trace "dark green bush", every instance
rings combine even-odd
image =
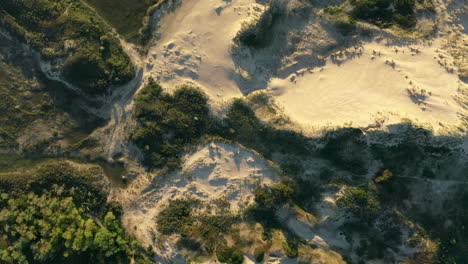
[[[62,59],[66,61],[60,69],[63,75],[68,82],[91,94],[106,94],[109,90],[109,86],[120,85],[131,80],[134,75],[134,68],[128,56],[123,51],[117,39],[107,34],[109,29],[92,12],[79,1],[35,0],[4,0],[0,6],[0,25],[20,40],[30,45],[40,53],[43,59],[51,60]],[[64,48],[64,43],[69,43],[68,47]]]
[[[255,249],[254,253],[254,257],[256,262],[262,262],[264,258],[265,252],[266,251],[262,248],[259,248]]]
[[[255,196],[254,199],[258,206],[264,208],[273,209],[278,207],[289,201],[292,198],[294,191],[293,187],[289,184],[284,183],[280,183],[270,187],[263,187],[259,189],[255,192]]]
[[[198,218],[199,222],[195,228],[194,233],[198,235],[204,243],[205,248],[211,253],[217,245],[219,245],[222,240],[221,238],[229,232],[234,222],[234,216],[226,214],[222,214],[220,215],[203,215]]]
[[[374,217],[379,212],[381,207],[379,201],[376,196],[372,193],[361,188],[355,187],[347,187],[345,190],[343,195],[337,199],[336,203],[338,207],[342,208],[351,213],[357,217],[364,220],[369,220]]]
[[[191,210],[192,205],[191,201],[187,200],[179,199],[171,200],[167,206],[162,210],[156,218],[156,221],[158,225],[158,230],[162,233],[167,235],[171,234],[175,232],[182,233],[187,233],[187,227],[193,225],[193,219],[191,215],[192,209]]]
[[[365,142],[365,138],[361,130],[353,128],[347,128],[334,131],[329,131],[325,137],[326,143],[321,151],[321,155],[330,160],[337,166],[341,168],[357,174],[363,174],[367,172],[366,166],[368,159],[368,154],[367,143]]]
[[[131,139],[142,149],[145,156],[145,164],[151,168],[160,168],[164,166],[171,168],[179,166],[181,153],[184,149],[185,145],[193,143],[200,139],[206,128],[209,117],[209,112],[206,96],[196,88],[184,86],[176,90],[173,95],[163,92],[160,85],[150,78],[147,85],[143,89],[136,97],[134,113],[138,121],[138,127],[131,133]]]
[[[280,20],[284,16],[283,11],[281,7],[278,3],[280,1],[272,1],[268,9],[263,13],[259,19],[255,24],[248,27],[244,28],[237,33],[235,40],[243,45],[244,45],[256,48],[262,48],[266,47],[271,44],[272,40],[274,36],[273,32],[273,28]]]
[[[4,173],[0,179],[0,254],[0,262],[9,264],[38,263],[101,263],[105,262],[114,263],[128,263],[135,257],[142,261],[148,258],[133,250],[142,251],[134,247],[135,243],[126,235],[120,224],[120,207],[110,204],[106,204],[106,195],[94,176],[92,171],[82,171],[74,168],[64,162],[50,162],[36,170],[32,170],[27,174],[14,174],[10,177]]]
[[[220,262],[228,264],[241,264],[245,261],[244,260],[243,254],[234,248],[232,247],[226,247],[222,249],[217,251],[216,254],[217,257]]]
[[[409,29],[414,27],[416,24],[416,18],[414,14],[415,8],[415,0],[352,0],[351,3],[354,7],[353,14],[356,18],[367,20],[381,27],[388,27],[394,24],[398,25],[403,28]]]

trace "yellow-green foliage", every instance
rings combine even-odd
[[[387,181],[391,179],[393,176],[392,172],[388,170],[384,170],[384,171],[381,176],[377,177],[374,181],[377,183],[382,183]]]
[[[32,193],[17,195],[19,196],[4,194],[0,195],[0,201],[2,209],[0,213],[0,224],[2,236],[6,239],[8,246],[1,251],[0,258],[7,263],[34,263],[47,263],[57,258],[66,260],[71,256],[93,251],[101,252],[105,257],[111,257],[120,252],[125,250],[127,243],[122,230],[119,226],[114,215],[110,212],[104,217],[104,225],[100,226],[93,220],[83,215],[83,211],[74,204],[72,197],[59,198],[56,193],[45,192],[42,196]]]

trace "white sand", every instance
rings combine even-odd
[[[231,203],[230,211],[235,213],[253,202],[254,189],[261,185],[269,185],[279,180],[279,176],[275,168],[268,162],[253,152],[236,145],[221,143],[210,143],[199,147],[196,151],[185,156],[182,171],[164,177],[160,175],[142,175],[131,183],[126,189],[113,190],[112,198],[121,202],[124,208],[123,225],[128,231],[135,235],[137,239],[145,245],[153,244],[163,263],[169,262],[175,259],[178,252],[170,239],[162,239],[157,232],[156,222],[154,219],[170,199],[181,198],[193,198],[202,201],[210,202],[215,199],[224,198]],[[157,233],[156,237],[163,240],[153,240],[151,233]]]
[[[272,79],[269,86],[270,92],[278,97],[278,101],[284,105],[286,113],[301,124],[319,126],[324,124],[339,125],[350,123],[355,126],[365,126],[371,124],[379,113],[394,115],[424,123],[429,123],[434,127],[438,127],[439,122],[451,124],[458,124],[457,112],[462,110],[453,97],[457,94],[457,90],[460,83],[456,74],[449,73],[433,58],[438,56],[436,51],[437,45],[421,47],[419,54],[413,52],[407,47],[396,47],[399,51],[395,53],[395,47],[388,47],[375,43],[371,43],[364,46],[363,55],[347,60],[340,65],[332,63],[330,58],[323,70],[316,69],[311,73],[307,71],[301,77],[295,74],[287,79]],[[411,99],[408,89],[425,90],[425,99],[417,100],[417,98]],[[373,50],[378,53],[373,56]]]
[[[154,76],[167,88],[171,89],[181,84],[190,83],[198,85],[215,101],[242,95],[247,90],[254,90],[263,87],[254,81],[250,87],[238,87],[243,81],[241,75],[247,69],[261,68],[256,79],[270,79],[268,89],[284,107],[285,112],[295,121],[302,125],[315,127],[349,125],[365,127],[384,117],[398,123],[404,117],[420,123],[430,124],[436,131],[442,123],[448,125],[459,125],[458,113],[467,114],[453,99],[461,83],[458,79],[456,69],[450,56],[439,57],[443,40],[436,40],[432,46],[418,44],[419,53],[411,52],[412,46],[401,46],[398,53],[394,52],[395,48],[373,42],[365,44],[362,56],[344,60],[340,66],[332,63],[328,56],[323,72],[320,68],[313,68],[315,62],[308,65],[304,58],[313,57],[341,42],[340,37],[330,28],[318,24],[320,17],[313,17],[303,31],[304,38],[297,47],[290,46],[282,48],[295,48],[297,52],[283,59],[281,70],[282,74],[293,68],[298,70],[287,78],[281,79],[273,77],[267,68],[271,57],[271,64],[282,51],[275,48],[254,52],[240,51],[242,62],[237,69],[232,60],[239,61],[240,57],[233,58],[230,52],[233,44],[232,39],[241,27],[242,22],[251,20],[263,11],[264,7],[251,0],[236,0],[230,1],[208,0],[192,1],[182,0],[181,6],[164,16],[160,22],[159,32],[162,38],[150,50],[146,63],[145,77]],[[413,89],[423,97],[411,98],[408,89]],[[394,68],[389,64],[385,64],[386,60],[395,62]],[[382,56],[373,55],[373,50],[380,51]]]
[[[233,62],[231,58],[230,51],[232,40],[241,27],[242,22],[247,20],[255,13],[254,8],[262,8],[252,0],[235,0],[231,1],[211,0],[192,1],[184,0],[181,5],[173,12],[167,14],[160,22],[159,31],[162,37],[149,52],[147,63],[147,75],[155,77],[165,87],[169,89],[185,83],[193,83],[203,87],[206,93],[211,97],[221,99],[233,97],[242,95],[237,86],[235,80],[236,76]]]

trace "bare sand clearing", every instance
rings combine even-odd
[[[185,0],[174,12],[169,13],[159,22],[161,37],[157,44],[149,52],[146,72],[157,79],[168,89],[184,83],[193,83],[203,87],[205,91],[210,97],[220,99],[233,97],[242,95],[236,84],[236,75],[233,62],[230,53],[233,38],[240,29],[243,21],[247,20],[254,14],[262,9],[261,5],[256,4],[254,0],[238,0],[230,1],[212,0],[190,1]]]
[[[464,111],[454,99],[460,86],[465,85],[458,80],[456,68],[449,57],[440,58],[438,50],[442,45],[440,38],[432,46],[420,44],[417,51],[412,51],[410,46],[397,47],[400,52],[395,52],[395,46],[388,46],[374,42],[364,44],[362,54],[349,59],[335,58],[328,57],[323,70],[305,65],[303,69],[284,79],[271,78],[267,87],[269,92],[276,97],[290,118],[302,125],[315,127],[348,125],[364,127],[390,118],[391,122],[400,122],[402,118],[408,118],[419,123],[430,124],[436,131],[442,125],[459,125],[457,114]],[[146,63],[145,76],[153,76],[169,90],[184,83],[190,83],[200,86],[215,102],[245,94],[246,87],[240,87],[242,69],[236,68],[230,51],[233,44],[232,40],[241,27],[242,23],[251,20],[265,9],[253,0],[236,0],[230,1],[208,0],[192,1],[182,0],[179,7],[163,16],[159,23],[160,40],[150,50]],[[257,63],[254,59],[248,64],[255,68]],[[332,61],[336,59],[341,60],[340,66]],[[381,54],[374,54],[373,49]],[[270,78],[268,73],[265,78]]]
[[[317,126],[325,124],[334,125],[341,125],[349,122],[354,126],[366,126],[380,120],[384,116],[394,116],[400,118],[408,118],[418,122],[431,124],[435,128],[439,127],[439,123],[458,124],[457,112],[462,110],[454,98],[461,83],[457,75],[438,63],[437,45],[427,46],[420,46],[412,51],[410,47],[389,47],[375,43],[365,44],[362,48],[350,49],[357,52],[354,57],[339,63],[339,57],[346,57],[345,52],[337,53],[328,58],[326,67],[297,73],[285,79],[271,79],[269,86],[269,90],[285,108],[285,112],[294,120],[302,124]]]
[[[153,244],[158,254],[162,259],[173,260],[177,251],[174,248],[174,244],[169,241],[156,241],[151,234],[157,232],[156,222],[154,218],[168,202],[170,199],[183,198],[192,198],[202,201],[211,202],[215,199],[226,199],[230,204],[230,211],[235,213],[253,202],[254,190],[261,185],[269,185],[279,180],[279,175],[269,162],[260,157],[255,153],[236,145],[221,143],[211,143],[200,146],[193,152],[186,155],[183,159],[184,163],[182,170],[173,175],[159,175],[142,175],[133,181],[126,189],[114,190],[113,197],[121,202],[124,208],[123,223],[127,230],[129,230],[145,245]]]

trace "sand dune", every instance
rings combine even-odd
[[[350,123],[355,126],[365,126],[374,122],[376,118],[386,115],[409,119],[424,123],[430,123],[435,129],[441,123],[458,124],[457,112],[462,110],[454,98],[461,83],[456,74],[450,72],[437,62],[437,44],[415,48],[411,52],[411,47],[389,47],[375,43],[370,43],[361,48],[362,54],[341,63],[333,63],[331,58],[328,58],[326,66],[299,74],[294,74],[285,79],[272,79],[269,86],[269,91],[278,98],[279,102],[284,105],[286,113],[295,120],[302,124],[320,126],[325,124],[338,125]]]
[[[215,199],[226,199],[230,204],[230,211],[235,213],[253,202],[254,189],[261,185],[269,185],[279,181],[279,176],[275,168],[268,162],[253,152],[236,145],[221,143],[211,143],[199,146],[196,151],[185,155],[182,170],[170,175],[142,175],[131,183],[127,188],[114,190],[113,198],[120,201],[124,206],[123,225],[145,245],[153,244],[163,263],[172,263],[177,257],[177,251],[174,244],[168,240],[162,241],[153,240],[151,233],[157,232],[156,222],[154,219],[170,199],[183,198],[191,198],[210,203]]]
[[[159,23],[159,30],[161,37],[157,44],[149,52],[147,64],[147,75],[156,77],[167,88],[186,83],[193,83],[203,87],[210,97],[220,99],[233,97],[242,95],[235,82],[236,75],[230,52],[232,40],[241,27],[242,22],[247,20],[262,8],[252,0],[238,0],[230,1],[208,0],[200,1],[184,1],[175,11],[164,16]]]
[[[285,78],[276,77],[271,72],[255,78],[266,80],[267,90],[276,97],[291,119],[306,127],[339,126],[345,124],[362,127],[379,122],[400,122],[402,118],[408,118],[419,123],[426,123],[436,130],[442,125],[459,125],[457,114],[464,111],[454,99],[460,87],[467,87],[457,78],[457,70],[451,58],[442,52],[443,40],[437,38],[432,45],[420,43],[415,46],[389,46],[374,41],[355,48],[362,54],[354,54],[353,58],[340,57],[339,53],[326,57],[324,68],[302,62],[294,62],[294,56],[289,56],[287,60],[288,65],[293,65],[297,71]],[[146,64],[145,77],[154,76],[166,87],[170,89],[185,83],[191,83],[199,86],[215,101],[245,95],[247,88],[238,86],[242,80],[242,69],[235,65],[230,51],[233,45],[232,40],[244,21],[249,21],[261,14],[265,8],[251,0],[237,0],[229,1],[204,0],[200,1],[182,1],[179,7],[165,15],[159,22],[160,41],[150,49]],[[260,50],[249,57],[243,65],[255,69],[268,67],[268,59],[258,61],[260,56],[266,56],[266,51]],[[315,49],[313,39],[308,40],[310,51],[300,49],[300,57],[314,56],[329,45],[320,40]],[[319,18],[313,17],[310,21],[311,26],[303,27],[310,31]],[[337,35],[329,28],[321,28],[330,34]],[[257,89],[256,84],[252,82],[252,90]],[[306,36],[313,38],[316,34],[310,33]]]

